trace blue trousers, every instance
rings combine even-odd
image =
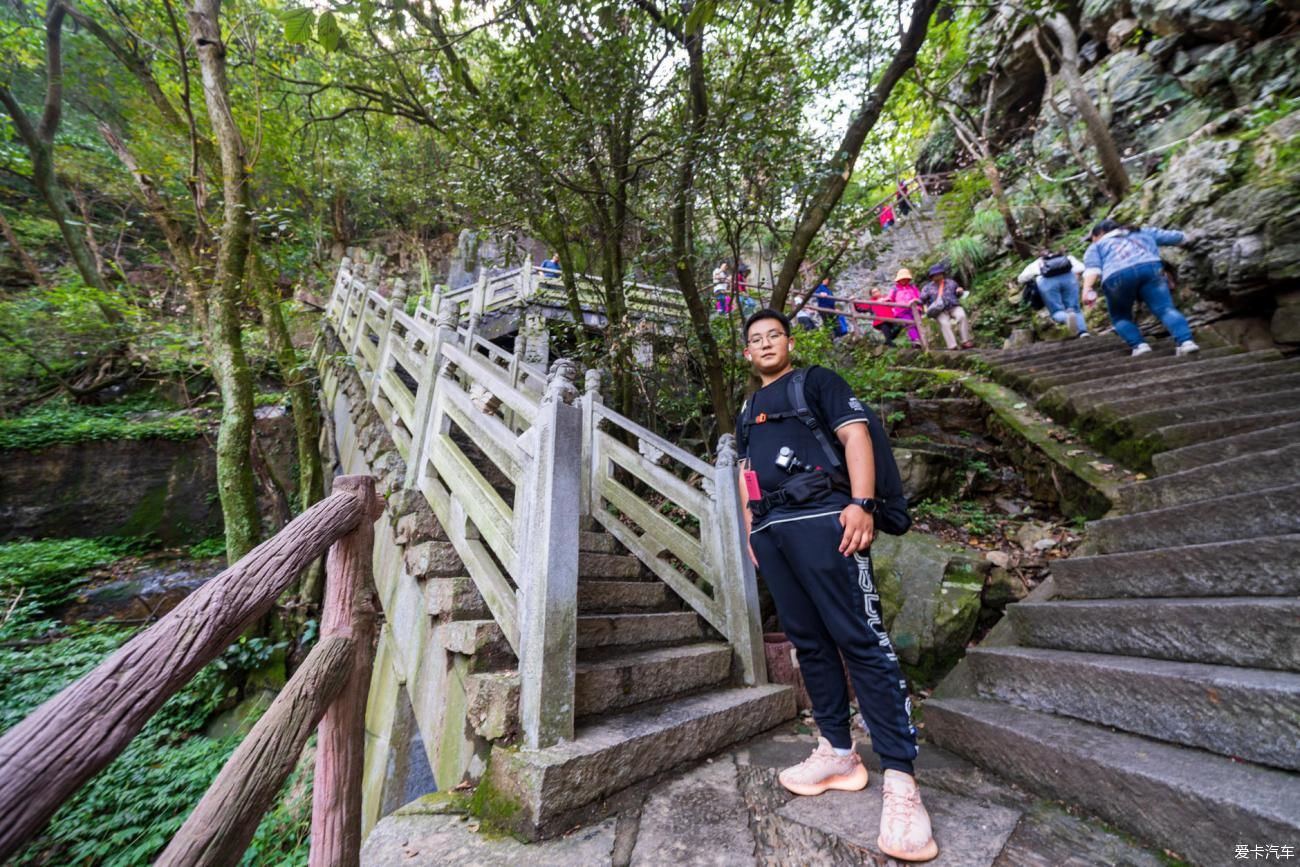
[[[795,648],[802,676],[813,704],[814,716],[823,736],[836,748],[851,748],[849,699],[845,675],[846,665],[875,750],[884,768],[913,773],[912,762],[918,751],[908,689],[891,642],[885,630],[869,551],[847,558],[837,551],[844,531],[838,521],[838,507],[824,515],[768,524],[751,533],[750,540],[762,575],[774,600],[782,627]]]
[[[1174,305],[1171,293],[1160,263],[1153,262],[1128,267],[1109,276],[1102,285],[1110,317],[1117,333],[1132,348],[1144,342],[1139,329],[1133,319],[1133,309],[1136,301],[1140,299],[1163,324],[1178,344],[1192,339],[1192,333],[1186,318]]]
[[[1037,286],[1046,307],[1053,320],[1063,324],[1067,322],[1067,312],[1075,312],[1080,333],[1085,333],[1087,329],[1083,314],[1079,304],[1079,285],[1076,277],[1072,272],[1053,276],[1037,278]]]

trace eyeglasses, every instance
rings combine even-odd
[[[750,346],[759,346],[768,343],[776,343],[789,336],[783,331],[772,331],[764,335],[752,335],[747,342]]]

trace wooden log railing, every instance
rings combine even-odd
[[[361,717],[369,684],[375,634],[375,608],[371,565],[374,522],[383,511],[371,476],[346,476],[335,479],[333,493],[195,592],[153,626],[135,636],[102,663],[35,710],[0,739],[0,862],[17,853],[69,796],[119,754],[167,700],[262,616],[305,567],[329,550],[321,640],[229,760],[210,789],[156,862],[162,865],[237,865],[259,823],[297,762],[311,732],[321,723],[313,806],[311,865],[357,865],[361,840],[360,786],[364,736]]]

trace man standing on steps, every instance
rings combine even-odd
[[[893,858],[916,861],[932,860],[938,852],[912,770],[917,748],[907,687],[881,617],[869,549],[875,532],[876,474],[869,424],[881,424],[858,400],[842,377],[821,367],[795,372],[789,357],[794,346],[787,317],[766,308],[751,315],[744,326],[745,354],[763,385],[742,407],[737,423],[742,495],[750,552],[773,597],[782,626],[795,647],[821,735],[817,748],[806,761],[780,772],[779,780],[787,790],[810,797],[831,789],[857,791],[867,787],[868,773],[854,749],[844,668],[846,662],[861,709],[884,772],[879,848]],[[839,463],[847,472],[850,491],[841,490],[821,466],[829,464],[827,449],[839,447]],[[795,405],[801,374],[805,412]]]

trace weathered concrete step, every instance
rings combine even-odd
[[[1006,607],[1019,644],[1026,646],[1251,668],[1300,671],[1300,599],[1292,597],[1250,597],[1223,599],[1133,599],[1028,601]]]
[[[1137,377],[1129,372],[1113,376],[1106,376],[1050,387],[1037,396],[1036,407],[1060,420],[1067,421],[1094,407],[1112,400],[1120,400],[1146,394],[1164,394],[1175,390],[1197,388],[1217,377],[1229,377],[1235,380],[1257,378],[1291,372],[1300,372],[1300,360],[1279,361],[1280,353],[1270,350],[1208,360],[1192,365],[1177,365],[1149,372]],[[1271,359],[1263,362],[1251,356],[1267,356]]]
[[[1113,375],[1117,370],[1143,371],[1147,368],[1158,369],[1171,363],[1198,364],[1206,358],[1215,358],[1242,352],[1238,348],[1210,350],[1198,353],[1198,357],[1176,357],[1172,341],[1156,342],[1153,352],[1137,357],[1132,357],[1128,349],[1084,356],[1065,356],[1037,361],[1017,363],[998,369],[1000,374],[1026,384],[1080,370],[1086,370],[1103,375]]]
[[[1060,343],[1044,341],[1015,349],[978,349],[971,353],[990,363],[1053,356],[1062,348]],[[1082,341],[1074,341],[1070,346],[1097,353],[1124,349],[1127,345],[1114,333],[1092,337]]]
[[[1202,751],[1167,744],[1076,720],[1035,712],[992,700],[931,698],[925,705],[926,733],[938,744],[1054,800],[1074,804],[1132,834],[1174,852],[1191,863],[1211,867],[1232,863],[1234,843],[1252,840],[1300,840],[1300,775],[1232,760]]]
[[[1147,597],[1300,596],[1300,534],[1262,537],[1058,560],[1052,563],[1051,570],[1058,599],[1093,599]]]
[[[1155,454],[1152,459],[1154,467],[1161,476],[1171,475],[1198,467],[1246,455],[1269,451],[1300,442],[1300,423],[1292,423],[1222,438]]]
[[[579,578],[596,578],[612,580],[627,580],[636,579],[642,576],[642,565],[636,556],[582,551],[579,556]]]
[[[626,553],[615,537],[605,532],[582,530],[580,534],[579,546],[580,552],[588,552],[604,554],[619,554]]]
[[[1136,434],[1146,434],[1162,428],[1198,422],[1234,420],[1238,416],[1300,409],[1300,388],[1291,388],[1284,390],[1238,397],[1225,397],[1211,402],[1187,403],[1175,406],[1135,411],[1119,416],[1123,426]],[[1237,432],[1233,423],[1224,427],[1222,433]],[[1221,390],[1221,395],[1231,395],[1231,386]],[[1103,420],[1108,423],[1113,416]]]
[[[1233,378],[1230,385],[1220,382],[1207,383],[1203,381],[1194,388],[1159,387],[1146,393],[1122,399],[1107,399],[1095,403],[1088,412],[1117,417],[1127,417],[1137,413],[1179,409],[1186,410],[1184,414],[1172,417],[1176,423],[1196,417],[1196,412],[1200,407],[1216,405],[1225,395],[1230,395],[1233,402],[1243,401],[1248,398],[1257,399],[1263,395],[1270,396],[1294,392],[1300,400],[1300,374],[1289,372],[1256,378],[1246,376]]]
[[[578,649],[614,646],[654,645],[664,646],[704,638],[705,634],[699,617],[693,610],[680,612],[579,615],[577,627]]]
[[[600,654],[592,659],[589,654],[580,654],[577,662],[575,690],[575,714],[584,717],[696,691],[705,687],[716,686],[729,678],[733,653],[729,645],[722,642],[704,642],[690,645]]]
[[[1300,768],[1300,675],[1284,672],[1035,648],[972,648],[965,657],[974,672],[980,696],[1033,710],[1069,716],[1182,745],[1292,770]]]
[[[678,607],[676,598],[661,581],[621,581],[583,580],[578,583],[578,605],[580,613],[615,613],[668,611]]]
[[[1204,443],[1222,438],[1228,433],[1236,435],[1300,422],[1300,407],[1282,410],[1271,409],[1263,412],[1236,416],[1232,418],[1230,427],[1225,426],[1221,419],[1204,420],[1166,426],[1158,429],[1150,436],[1164,448],[1171,450],[1194,444]]]
[[[1095,521],[1087,525],[1102,554],[1228,541],[1255,537],[1285,535],[1300,531],[1300,483],[1217,498],[1210,504],[1199,502]]]
[[[1240,456],[1155,479],[1128,484],[1118,489],[1115,505],[1120,512],[1131,514],[1205,500],[1217,500],[1222,496],[1274,487],[1286,481],[1300,482],[1300,440],[1293,444],[1270,451]]]
[[[610,803],[610,797],[634,784],[688,762],[703,758],[795,716],[795,696],[790,686],[766,685],[757,687],[719,689],[675,701],[640,708],[600,718],[576,728],[574,739],[545,749],[523,751],[495,748],[483,784],[489,787],[479,800],[488,815],[484,817],[532,839],[550,836],[613,811],[619,805]]]
[[[1200,351],[1194,358],[1179,357],[1172,354],[1157,355],[1153,353],[1136,358],[1125,356],[1114,359],[1103,359],[1096,362],[1077,365],[1059,372],[1034,377],[1027,388],[1031,394],[1038,395],[1053,387],[1093,379],[1101,376],[1132,375],[1136,373],[1147,374],[1178,365],[1199,365],[1211,360],[1239,354],[1243,351],[1234,346]]]
[[[1121,342],[1101,349],[1095,348],[1087,341],[1065,345],[1058,344],[1057,352],[1040,356],[990,361],[991,367],[1001,375],[1028,378],[1038,375],[1066,369],[1069,365],[1093,364],[1102,359],[1117,360],[1128,357],[1129,351]]]

